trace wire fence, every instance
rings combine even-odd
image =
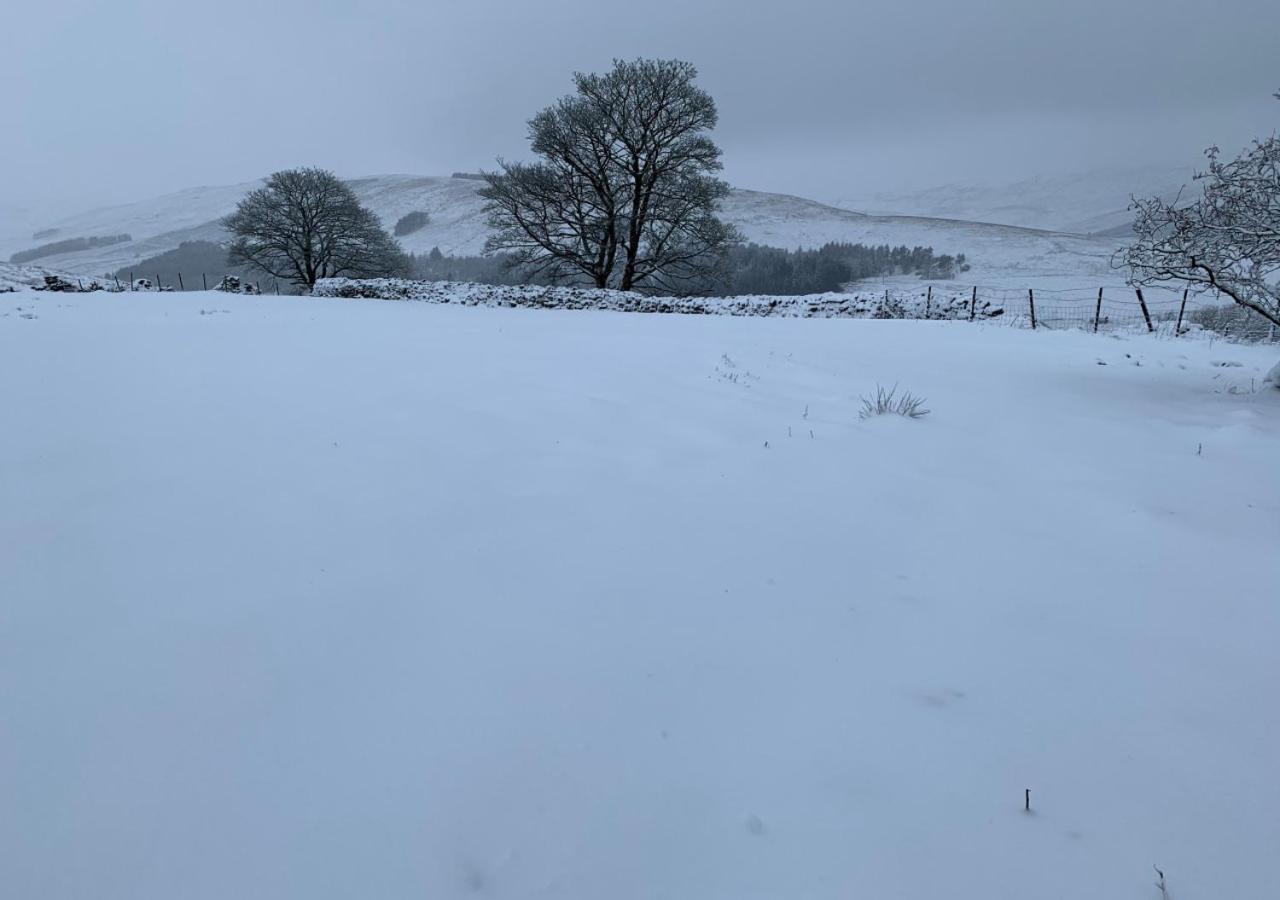
[[[976,318],[996,319],[1010,326],[1055,330],[1073,329],[1096,332],[1141,331],[1176,336],[1202,330],[1244,342],[1280,342],[1280,328],[1259,313],[1209,294],[1165,289],[1147,290],[1119,287],[1049,289],[1037,288],[1016,289],[968,285],[942,288],[934,284],[912,292],[925,306],[925,318],[934,318],[933,309],[951,309],[967,303]]]
[[[167,283],[162,275],[156,274],[153,279],[130,271],[127,281],[122,281],[119,275],[109,276],[115,288],[121,291],[152,291],[165,292],[197,290],[227,290],[234,292],[260,294],[264,293],[283,294],[278,278],[273,277],[266,281],[241,278],[237,276],[216,275],[211,279],[208,273],[200,272],[198,279],[180,272],[174,272],[169,275]]]
[[[887,287],[880,291],[855,290],[846,294],[824,295],[824,310],[811,303],[811,315],[860,315],[883,318],[978,320],[1034,329],[1064,330],[1071,329],[1096,332],[1145,331],[1174,337],[1201,330],[1242,342],[1280,342],[1280,328],[1258,313],[1209,294],[1157,289],[1144,292],[1140,289],[1112,286],[1055,289],[1039,288],[1014,289],[1005,287],[932,283],[915,288]],[[179,272],[153,278],[130,271],[127,282],[118,276],[93,280],[87,287],[83,279],[76,279],[79,290],[151,291],[166,292],[214,289],[249,294],[296,294],[296,289],[274,278],[253,281],[233,276],[190,275]],[[759,302],[770,298],[752,298],[740,314],[769,314]],[[840,301],[840,311],[829,308],[833,298],[847,298],[855,302]],[[733,298],[705,298],[722,302]]]

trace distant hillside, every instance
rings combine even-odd
[[[787,248],[814,248],[828,242],[930,246],[939,254],[966,254],[973,267],[969,279],[1023,284],[1039,279],[1068,277],[1092,281],[1111,275],[1107,260],[1116,240],[942,218],[897,215],[872,216],[791,196],[735,188],[724,204],[723,215],[741,229],[749,241]],[[132,241],[49,258],[49,264],[88,275],[112,272],[174,249],[185,241],[218,241],[227,238],[217,221],[232,210],[238,200],[261,181],[226,186],[195,188],[122,206],[97,209],[42,225],[69,234],[131,233]],[[400,240],[406,250],[422,254],[437,246],[446,255],[480,254],[488,232],[478,191],[482,183],[473,178],[388,175],[357,178],[349,182],[361,200],[377,213],[389,231],[404,214],[420,210],[430,214],[429,224]],[[33,245],[28,230],[26,243],[0,247],[5,256]]]
[[[1127,210],[1131,195],[1172,197],[1192,180],[1193,170],[1188,167],[1111,168],[1054,177],[1041,177],[1000,184],[949,184],[916,191],[849,194],[831,200],[838,207],[867,212],[924,215],[1085,234],[1126,234],[1133,215]]]
[[[52,242],[13,254],[9,261],[14,264],[22,264],[46,257],[67,255],[67,254],[109,246],[130,241],[132,236],[126,234],[70,238]],[[51,232],[57,233],[58,229],[47,229],[32,236],[47,237]]]

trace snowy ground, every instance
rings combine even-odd
[[[701,317],[472,308],[397,302],[188,294],[48,295],[0,294],[0,378],[6,389],[0,461],[0,896],[19,898],[611,898],[1149,898],[1157,863],[1177,900],[1274,898],[1273,854],[1280,841],[1280,656],[1280,392],[1259,384],[1277,349],[1195,341],[1028,331],[966,323]],[[857,421],[858,398],[881,382],[925,394],[928,418]]]

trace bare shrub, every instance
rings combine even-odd
[[[1247,307],[1234,304],[1230,305],[1219,305],[1215,304],[1196,308],[1188,311],[1186,317],[1187,322],[1230,339],[1251,342],[1265,342],[1275,340],[1277,336],[1277,326]]]
[[[873,398],[861,397],[862,405],[859,415],[860,419],[865,420],[879,415],[892,414],[908,418],[917,419],[929,414],[930,410],[923,407],[925,399],[906,391],[898,394],[897,385],[887,390],[878,384]]]

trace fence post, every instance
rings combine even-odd
[[[115,281],[118,291],[122,289],[120,285],[118,275],[114,275],[113,277]]]
[[[977,289],[976,285],[974,285],[972,291],[970,314],[970,321],[974,321],[976,314],[976,309]]]
[[[1181,335],[1182,331],[1182,324],[1188,296],[1189,288],[1184,290],[1183,298],[1182,299],[1179,314],[1175,331],[1175,336]]]
[[[207,283],[207,279],[206,274],[202,271],[202,282],[203,288],[206,292],[208,290]]]
[[[161,291],[162,285],[159,275],[157,273],[156,280],[156,291],[159,292]]]
[[[1094,333],[1097,333],[1099,329],[1100,315],[1103,297],[1103,289],[1101,286],[1098,291],[1097,305],[1095,310]]]
[[[1137,297],[1149,332],[1154,332],[1154,327],[1142,291],[1139,287],[1136,291]]]
[[[135,290],[135,282],[134,273],[131,269],[130,274],[130,290],[131,292]]]
[[[179,286],[180,291],[185,291],[185,285],[184,287],[182,276],[180,272],[178,272],[178,276]]]
[[[1032,330],[1036,330],[1037,325],[1034,301],[1033,289],[1028,289],[1029,304]]]
[[[77,284],[81,292],[83,292],[83,284],[81,279],[77,277]]]
[[[929,320],[931,313],[932,285],[929,285],[927,290],[926,305],[926,314],[925,318]]]

